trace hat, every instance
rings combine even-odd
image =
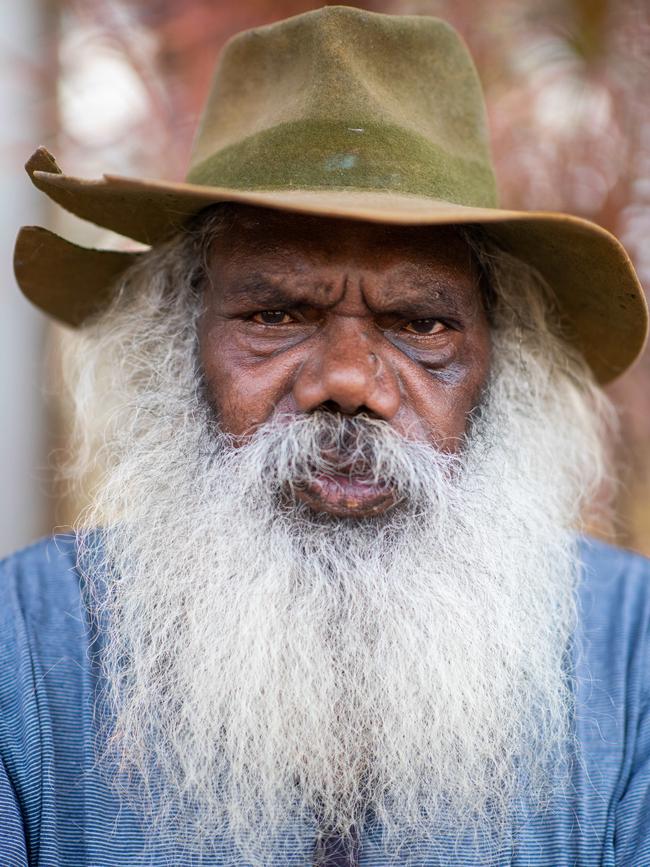
[[[625,249],[609,232],[586,220],[563,214],[499,209],[489,150],[483,97],[474,64],[460,36],[446,22],[427,16],[392,16],[341,6],[331,6],[238,34],[224,47],[196,138],[185,183],[110,175],[91,181],[63,174],[51,155],[40,147],[25,165],[34,185],[73,214],[132,239],[151,245],[162,243],[205,206],[226,201],[314,215],[400,225],[480,224],[497,244],[539,270],[555,294],[567,337],[580,350],[601,384],[610,381],[626,369],[642,351],[647,331],[647,308],[643,292]],[[23,227],[15,248],[15,270],[22,292],[43,311],[75,326],[108,304],[115,279],[141,254],[81,248],[40,227]]]

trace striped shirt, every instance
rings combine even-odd
[[[190,865],[199,862],[174,851],[170,843],[153,841],[146,849],[139,820],[119,798],[95,764],[97,733],[92,701],[100,681],[97,654],[81,590],[73,536],[57,536],[17,553],[0,564],[0,867],[123,867],[127,865]],[[432,846],[406,840],[397,863],[423,867],[476,864],[560,867],[597,865],[631,867],[650,865],[650,666],[648,636],[650,621],[650,561],[631,553],[583,538],[578,645],[582,648],[572,661],[576,696],[575,731],[581,747],[581,759],[573,763],[570,786],[540,813],[521,805],[516,812],[506,838],[495,853],[485,848],[483,862],[475,850],[441,838]],[[308,821],[280,842],[267,863],[273,867],[313,864],[317,828]],[[369,820],[358,836],[359,867],[382,867],[391,863],[383,852],[381,827]],[[231,840],[218,840],[200,864],[245,867]]]

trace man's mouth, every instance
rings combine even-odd
[[[397,501],[397,496],[392,486],[382,480],[378,480],[368,473],[337,471],[339,472],[315,473],[308,484],[295,488],[295,496],[315,511],[328,513],[337,517],[362,518],[380,514],[392,507]]]

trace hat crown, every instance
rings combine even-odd
[[[195,184],[243,189],[329,189],[390,191],[418,195],[471,206],[496,207],[496,186],[490,159],[483,96],[474,64],[461,38],[446,22],[426,16],[397,16],[374,13],[335,5],[236,35],[223,50],[193,150],[188,180]]]

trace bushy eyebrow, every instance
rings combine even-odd
[[[414,316],[420,315],[423,317],[434,314],[439,311],[451,316],[467,313],[468,302],[472,303],[473,297],[453,286],[442,278],[407,278],[402,281],[393,281],[385,286],[382,296],[381,310],[386,312],[405,311]]]
[[[223,296],[227,301],[242,302],[253,302],[261,308],[288,307],[307,304],[317,307],[325,308],[335,303],[328,300],[334,287],[332,283],[322,281],[293,283],[293,285],[281,278],[276,278],[260,273],[254,273],[245,276],[236,283],[228,286],[223,292]]]

